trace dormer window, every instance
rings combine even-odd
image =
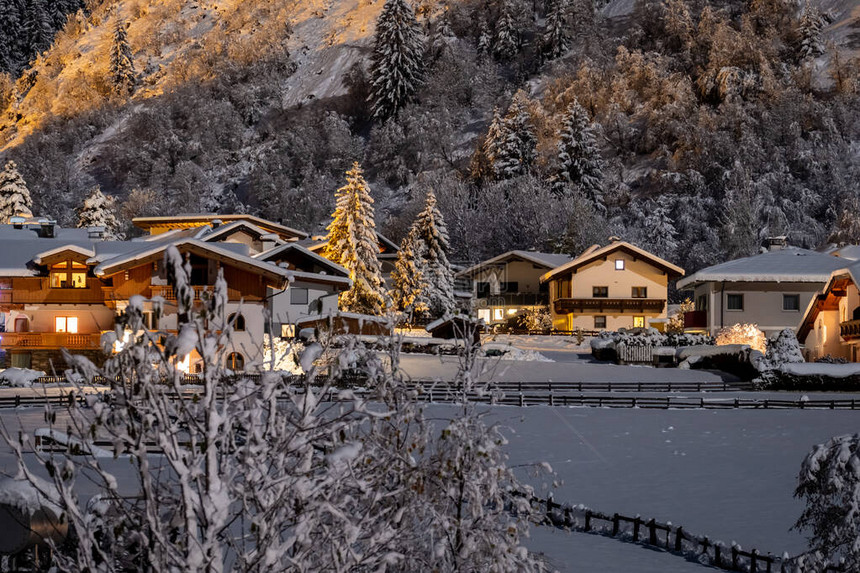
[[[50,266],[50,270],[51,288],[87,288],[87,265],[73,261],[64,261]]]

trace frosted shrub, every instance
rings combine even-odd
[[[676,312],[669,317],[666,327],[667,334],[682,334],[684,330],[684,314],[695,310],[695,306],[691,299],[687,298],[680,306],[677,312]]]
[[[518,318],[518,323],[520,327],[532,331],[544,331],[551,330],[553,326],[552,318],[549,311],[548,307],[539,307],[541,308],[529,309],[523,312]]]
[[[844,559],[841,571],[860,571],[860,434],[836,436],[824,444],[816,445],[803,461],[794,497],[802,498],[806,505],[794,528],[808,533],[811,552],[798,560],[802,571],[822,571],[827,562],[832,564]]]
[[[763,332],[757,328],[756,324],[736,324],[730,327],[722,329],[718,334],[715,341],[718,346],[739,344],[744,345],[749,345],[752,349],[757,350],[763,353],[766,351],[766,338]]]
[[[767,347],[764,364],[767,368],[778,369],[784,364],[805,362],[800,347],[797,337],[793,329],[789,328],[783,330],[774,338],[767,341]]]
[[[465,353],[456,385],[463,393],[462,407],[451,422],[428,423],[411,387],[401,379],[397,346],[383,359],[353,337],[345,361],[360,363],[375,395],[370,403],[345,390],[336,391],[327,379],[317,380],[316,358],[332,350],[313,342],[298,359],[307,376],[302,383],[291,387],[279,373],[265,372],[257,382],[228,376],[224,368],[226,353],[232,351],[231,326],[225,316],[226,284],[220,273],[212,293],[195,307],[189,265],[172,246],[165,254],[165,267],[176,294],[177,313],[186,317],[177,336],[168,332],[151,333],[143,328],[143,297],[133,297],[117,325],[117,335],[134,332],[134,339],[99,368],[81,356],[68,356],[84,386],[99,374],[117,382],[88,409],[73,403],[59,432],[82,447],[64,453],[31,452],[27,436],[13,437],[0,425],[0,432],[17,457],[20,476],[38,488],[33,466],[38,463],[51,476],[58,494],[51,496],[76,532],[75,542],[50,553],[57,571],[378,571],[538,571],[542,566],[519,542],[527,532],[528,504],[508,495],[514,489],[530,493],[505,465],[504,439],[497,427],[487,426],[465,398],[474,390],[476,362]],[[177,363],[193,349],[202,356],[204,367],[195,397],[178,400],[173,393],[185,390]],[[85,509],[78,496],[80,482],[99,493]],[[90,445],[96,437],[111,443],[110,452]],[[49,405],[45,420],[57,419]]]

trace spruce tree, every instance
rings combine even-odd
[[[490,32],[486,19],[482,17],[480,22],[478,39],[477,44],[477,50],[479,54],[484,55],[492,53],[492,35]]]
[[[416,309],[425,305],[431,315],[438,317],[450,312],[454,307],[453,271],[447,257],[449,246],[449,238],[442,214],[438,207],[435,193],[430,189],[427,194],[425,207],[417,217],[413,225],[420,263],[419,270],[423,279],[424,287],[416,298]]]
[[[377,258],[379,250],[375,227],[373,202],[368,185],[363,177],[361,168],[356,161],[346,175],[347,184],[336,191],[336,209],[332,216],[332,221],[327,228],[328,234],[324,256],[347,269],[353,283],[351,288],[340,296],[340,308],[345,311],[377,315],[382,314],[385,310],[384,284],[380,264]]]
[[[427,287],[422,270],[423,252],[423,245],[419,238],[414,224],[401,243],[392,277],[393,288],[390,294],[396,309],[407,314],[411,322],[412,317],[423,315],[429,310],[423,296]]]
[[[842,200],[834,231],[828,239],[828,242],[834,243],[838,246],[843,246],[853,244],[860,244],[860,198],[852,192],[848,192]]]
[[[137,79],[133,61],[133,54],[127,38],[125,22],[121,19],[117,18],[111,49],[110,66],[110,75],[114,90],[117,94],[125,96],[133,93],[135,85]]]
[[[104,240],[120,240],[124,238],[120,230],[120,224],[114,212],[114,197],[106,196],[101,192],[100,188],[96,185],[76,212],[78,220],[77,228],[86,228],[98,226],[104,228]]]
[[[826,24],[826,20],[817,7],[812,4],[810,0],[806,0],[801,16],[798,28],[798,32],[800,36],[800,42],[799,55],[802,60],[812,59],[824,53],[825,49],[824,43],[822,37],[822,31]]]
[[[508,61],[514,58],[518,54],[520,47],[519,35],[509,2],[504,1],[502,5],[501,11],[497,25],[497,30],[493,50],[497,58],[502,61]]]
[[[602,194],[603,165],[596,139],[594,124],[590,123],[585,109],[574,99],[564,117],[559,135],[558,152],[558,171],[554,179],[554,189],[560,194],[566,185],[578,185],[587,198],[592,201],[600,212],[604,210]]]
[[[413,11],[406,0],[387,0],[377,22],[370,72],[371,88],[369,99],[373,117],[383,120],[395,116],[405,105],[413,100],[422,78],[423,47],[420,28]]]
[[[528,108],[528,98],[521,89],[515,95],[501,126],[501,134],[500,141],[493,153],[493,164],[497,177],[501,179],[508,179],[529,173],[536,156],[537,139]]]
[[[22,45],[23,27],[22,5],[16,1],[4,0],[0,2],[0,72],[9,72],[15,75],[19,68],[26,47]]]
[[[676,239],[677,233],[670,211],[670,199],[664,195],[655,202],[650,202],[648,213],[644,220],[644,241],[651,252],[664,259],[674,259],[678,246]]]
[[[487,163],[490,167],[492,178],[496,178],[496,164],[506,137],[506,126],[498,108],[495,108],[492,119],[482,146],[481,150]]]
[[[9,161],[0,175],[0,224],[8,224],[11,218],[17,215],[31,217],[32,202],[28,188],[23,178],[17,170],[17,166],[13,161]]]
[[[24,25],[28,51],[27,57],[30,57],[46,49],[51,45],[54,31],[52,23],[52,19],[46,7],[45,0],[27,0],[27,8],[25,12]]]
[[[552,60],[559,57],[568,51],[569,47],[570,39],[568,35],[568,28],[566,12],[567,8],[566,0],[552,0],[549,9],[546,20],[546,27],[542,39],[542,43],[543,57],[547,60]]]

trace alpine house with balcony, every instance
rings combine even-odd
[[[738,324],[755,324],[769,337],[787,328],[796,329],[803,313],[817,293],[826,285],[833,271],[847,266],[846,259],[829,254],[788,246],[782,236],[768,239],[768,251],[754,256],[737,259],[708,267],[678,281],[677,289],[691,291],[695,310],[685,314],[685,330],[689,332],[705,332],[715,336],[722,328]]]
[[[588,331],[610,330],[651,326],[652,321],[666,320],[668,282],[684,275],[683,269],[632,244],[620,240],[603,247],[593,245],[577,258],[546,273],[540,278],[541,282],[549,285],[550,308],[555,329],[569,331],[577,329]]]
[[[477,264],[457,273],[454,278],[470,281],[472,294],[473,306],[477,311],[477,316],[487,324],[503,322],[510,316],[516,315],[519,311],[543,307],[549,302],[547,285],[541,284],[540,277],[548,271],[570,261],[572,257],[562,254],[554,254],[520,250],[514,250],[502,254]]]
[[[213,287],[220,269],[228,284],[228,309],[235,333],[227,366],[240,371],[260,363],[260,346],[267,328],[265,310],[272,307],[273,293],[287,293],[292,280],[301,279],[336,293],[349,286],[349,279],[338,275],[337,269],[320,270],[306,265],[301,271],[296,260],[318,258],[302,249],[299,255],[289,255],[281,248],[303,235],[266,221],[237,219],[224,226],[215,216],[208,216],[208,222],[201,225],[198,217],[185,216],[159,222],[159,233],[130,241],[103,241],[103,228],[65,229],[46,219],[16,219],[13,224],[0,226],[0,306],[4,332],[0,333],[0,366],[28,367],[58,373],[66,367],[61,348],[86,356],[98,364],[105,358],[102,334],[113,332],[116,316],[125,309],[131,296],[160,297],[165,300],[163,316],[157,322],[149,302],[144,308],[149,328],[176,332],[179,326],[175,294],[168,284],[163,262],[167,247],[174,245],[190,264],[196,300]],[[196,356],[192,353],[181,366],[192,372],[195,368]],[[253,257],[269,251],[269,257]]]
[[[842,260],[843,265],[847,262],[849,266],[833,271],[821,291],[814,296],[806,306],[797,329],[798,340],[803,345],[805,357],[809,362],[828,356],[847,359],[853,362],[860,362],[860,292],[858,288],[860,277],[860,263]]]

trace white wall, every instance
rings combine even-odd
[[[325,314],[337,310],[338,292],[333,285],[327,285],[295,280],[285,292],[271,291],[270,294],[278,293],[272,297],[272,320],[274,328],[273,333],[276,337],[281,333],[281,324],[293,324],[299,319],[318,314]],[[307,304],[292,304],[292,289],[308,289]]]

